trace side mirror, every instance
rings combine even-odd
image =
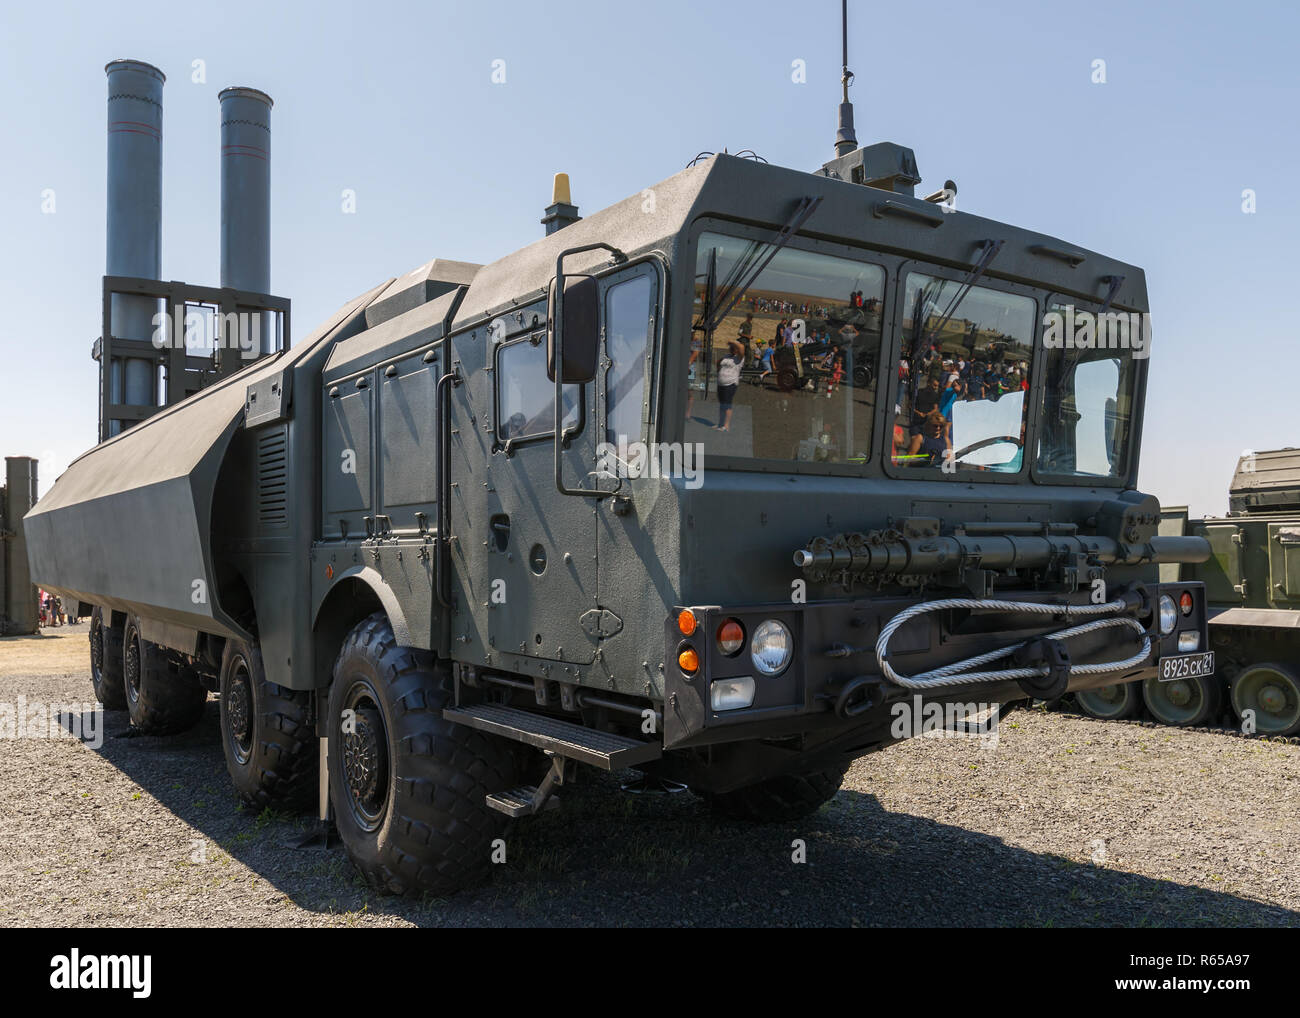
[[[557,329],[563,364],[561,371],[563,384],[582,384],[592,381],[596,377],[599,331],[599,289],[596,278],[589,276],[563,277],[563,298],[557,302],[556,287],[552,283],[548,306],[547,356],[547,378],[553,382],[556,377],[556,365]]]

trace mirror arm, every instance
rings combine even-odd
[[[583,488],[569,488],[563,483],[562,459],[568,433],[563,427],[563,394],[564,378],[563,339],[564,259],[571,255],[597,250],[607,250],[616,265],[627,261],[627,254],[603,241],[562,250],[558,255],[556,263],[554,308],[551,319],[554,385],[554,479],[557,490],[564,495],[603,498],[613,493]]]

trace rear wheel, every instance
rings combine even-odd
[[[220,722],[223,748],[230,777],[242,800],[255,808],[278,807],[301,809],[311,804],[317,787],[317,742],[310,718],[311,693],[284,688],[266,679],[259,647],[232,639],[226,642],[220,673]]]
[[[127,700],[123,677],[123,649],[124,627],[105,624],[103,609],[97,606],[93,609],[89,634],[92,684],[96,698],[108,710],[122,710],[127,708]]]
[[[1259,734],[1286,736],[1300,732],[1300,682],[1289,668],[1275,663],[1260,663],[1249,666],[1236,676],[1231,688],[1231,704],[1238,718],[1244,720],[1245,711],[1253,711],[1254,730]]]
[[[142,639],[137,618],[127,621],[124,636],[123,671],[127,706],[132,726],[144,733],[154,735],[174,734],[190,729],[201,718],[206,702],[207,692],[194,672],[171,659],[159,646]]]
[[[1163,724],[1180,727],[1204,726],[1216,722],[1222,709],[1222,694],[1218,679],[1213,675],[1162,682],[1156,678],[1147,679],[1142,684],[1143,701],[1154,719]]]
[[[1074,692],[1076,704],[1083,713],[1091,717],[1106,720],[1116,720],[1133,718],[1139,713],[1142,705],[1142,696],[1137,683],[1117,683]]]
[[[379,612],[360,623],[348,637],[335,664],[328,705],[329,773],[330,791],[337,829],[353,863],[373,888],[392,893],[426,892],[446,896],[483,878],[489,870],[492,842],[503,830],[507,818],[485,806],[485,797],[515,785],[517,758],[510,743],[443,719],[442,710],[454,701],[451,672],[427,651],[399,646],[385,616]]]
[[[761,823],[785,822],[801,818],[814,812],[839,791],[850,762],[845,760],[830,766],[798,774],[784,775],[729,792],[706,795],[707,800],[713,812],[726,818]]]

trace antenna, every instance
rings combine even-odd
[[[848,88],[855,77],[848,67],[847,6],[848,0],[842,0],[842,100],[839,107],[839,123],[835,141],[836,156],[841,157],[857,149],[857,142],[853,121],[853,108],[848,96]]]

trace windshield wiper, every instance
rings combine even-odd
[[[961,283],[956,293],[937,324],[929,333],[928,342],[933,343],[938,335],[951,319],[962,302],[999,252],[1004,243],[1003,239],[983,241],[981,255]]]
[[[716,296],[710,291],[706,300],[706,305],[699,322],[694,326],[694,331],[703,331],[709,338],[780,250],[784,248],[822,202],[822,196],[807,196],[801,199],[790,219],[781,227],[775,239],[766,245],[760,242],[752,243],[733,267]]]

